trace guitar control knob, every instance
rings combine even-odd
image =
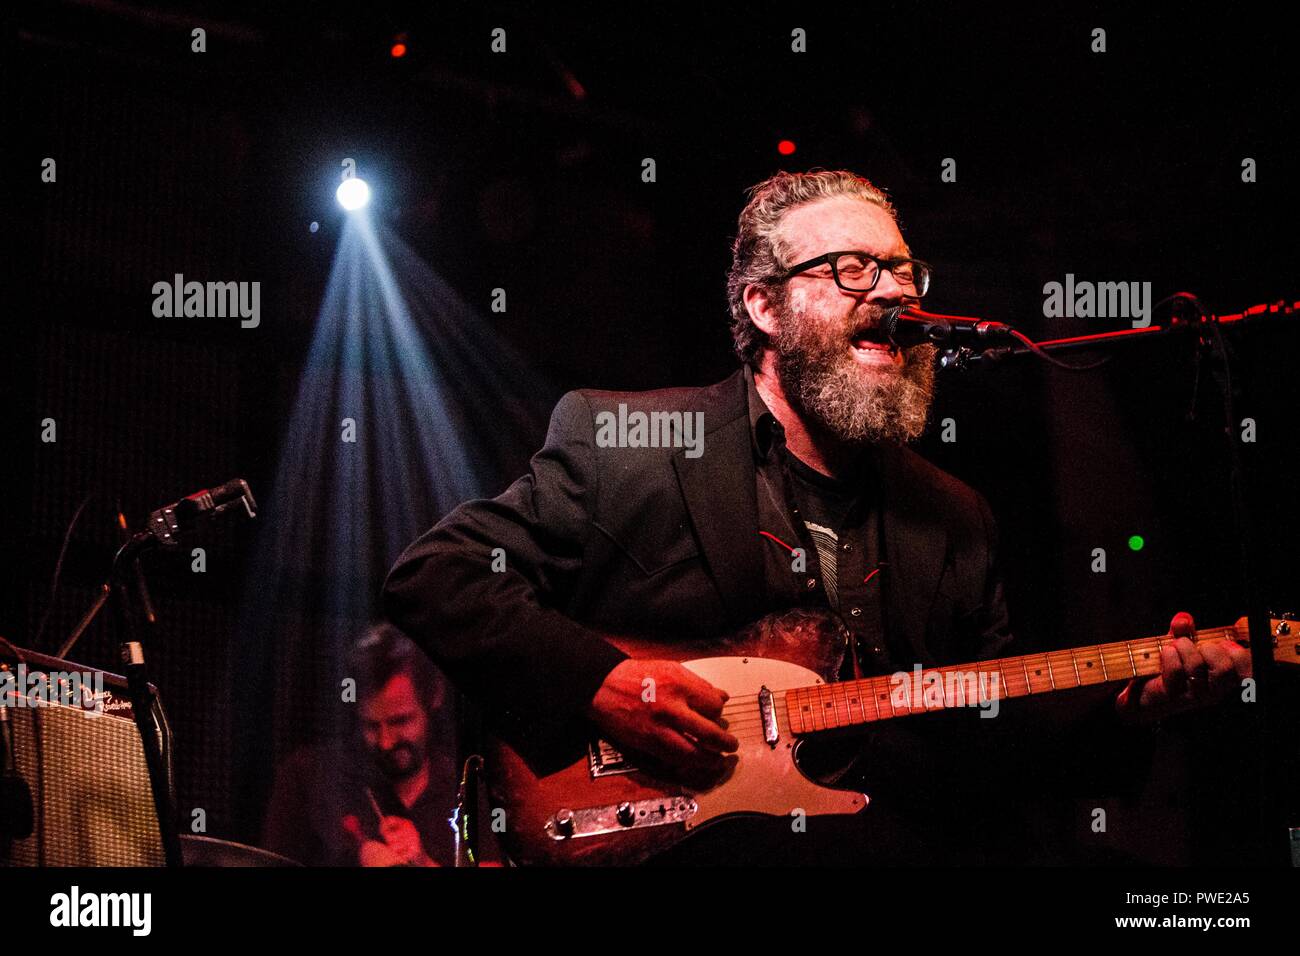
[[[631,803],[627,802],[623,802],[617,807],[616,817],[619,823],[625,827],[630,826],[635,822],[635,809]]]
[[[566,808],[560,810],[555,814],[554,819],[555,830],[560,836],[567,837],[572,836],[574,832],[574,812],[570,809]]]

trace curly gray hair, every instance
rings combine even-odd
[[[876,204],[897,220],[896,211],[883,191],[864,178],[846,170],[818,170],[802,173],[780,172],[748,189],[749,199],[739,216],[737,234],[732,246],[733,260],[727,279],[727,292],[735,351],[743,363],[755,366],[768,337],[752,322],[743,300],[745,286],[771,278],[790,265],[788,251],[778,231],[785,213],[793,208],[815,200],[844,196],[854,197]],[[785,286],[772,285],[771,297],[778,308],[785,305]]]

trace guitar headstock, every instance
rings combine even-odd
[[[1271,618],[1269,624],[1272,639],[1274,661],[1280,664],[1300,664],[1300,621],[1289,618]],[[1248,619],[1242,616],[1233,626],[1236,642],[1245,647],[1250,647]]]

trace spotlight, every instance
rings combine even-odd
[[[370,190],[367,184],[360,178],[353,177],[345,180],[341,183],[336,192],[336,197],[341,206],[348,211],[355,211],[361,209],[370,201]]]

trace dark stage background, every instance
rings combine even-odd
[[[89,604],[115,546],[114,503],[135,523],[177,497],[240,475],[274,514],[276,467],[344,218],[332,196],[343,156],[378,186],[373,212],[478,311],[472,318],[526,355],[538,403],[514,427],[496,426],[490,389],[459,396],[484,422],[464,436],[485,489],[494,494],[520,473],[544,434],[546,408],[569,387],[637,388],[710,383],[732,370],[723,281],[743,189],[779,169],[852,168],[891,192],[914,252],[938,268],[929,308],[1010,321],[1037,339],[1122,327],[1124,322],[1042,318],[1042,284],[1051,280],[1151,281],[1155,298],[1190,289],[1219,312],[1297,296],[1295,81],[1290,37],[1261,10],[1202,17],[1096,5],[1018,14],[907,4],[818,6],[768,13],[751,4],[562,13],[520,6],[348,4],[337,10],[249,3],[52,2],[17,6],[6,71],[20,194],[9,356],[11,518],[0,634],[28,646],[49,609],[40,650],[53,650]],[[1027,363],[943,375],[934,420],[955,419],[957,441],[926,437],[920,451],[988,496],[1001,525],[1014,625],[1038,647],[1061,647],[1162,633],[1178,608],[1215,627],[1245,614],[1218,399],[1206,374],[1194,402],[1192,350],[1163,343],[1133,348],[1096,373],[1070,374]],[[206,808],[209,834],[254,843],[275,761],[331,729],[325,710],[337,648],[294,626],[240,633],[259,527],[234,524],[211,532],[205,575],[168,556],[147,564],[160,617],[152,665],[175,724],[181,809]],[[1277,610],[1300,607],[1296,578],[1296,328],[1235,336],[1240,414],[1257,420],[1257,442],[1240,446],[1253,475],[1268,602]],[[1238,797],[1249,768],[1246,720],[1237,708],[1182,719],[1150,791],[1191,834],[1189,849],[1160,849],[1156,834],[1131,841],[1138,858],[1190,862],[1239,860]],[[262,324],[153,318],[151,285],[173,276],[262,282]],[[348,587],[375,593],[395,550],[349,579],[326,580],[310,563],[273,569],[307,603]],[[423,528],[439,517],[427,499],[358,502],[370,514],[398,513]],[[114,662],[114,633],[101,619],[72,656],[94,665]],[[53,609],[48,588],[64,530],[81,500],[96,492],[71,541]],[[508,54],[490,53],[489,31],[507,28]],[[41,158],[57,158],[57,183],[39,182]],[[808,53],[790,52],[791,28],[808,30]],[[56,445],[38,440],[44,417],[60,423]],[[1089,52],[1094,26],[1107,28],[1107,53]],[[496,286],[509,289],[507,312],[488,310]],[[1242,158],[1258,161],[1258,183],[1241,182]],[[1094,547],[1107,549],[1108,573],[1090,571]],[[190,52],[192,28],[207,30],[207,52]],[[943,158],[957,159],[957,182],[940,182]],[[656,159],[657,182],[641,181],[642,158]],[[398,60],[388,50],[402,32],[410,50]],[[1295,726],[1295,679],[1283,723]],[[406,407],[412,421],[441,409]]]

